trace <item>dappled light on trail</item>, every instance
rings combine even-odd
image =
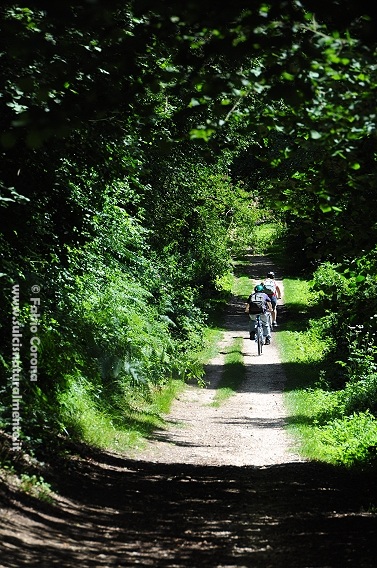
[[[127,459],[109,453],[92,451],[86,453],[86,461],[77,460],[74,471],[66,471],[60,476],[59,501],[54,504],[38,503],[26,495],[7,495],[7,501],[13,499],[13,508],[2,531],[0,565],[9,568],[24,566],[47,568],[60,565],[65,568],[88,567],[104,568],[129,566],[192,567],[298,567],[373,566],[376,550],[374,535],[377,528],[376,516],[360,509],[358,503],[369,504],[365,488],[355,477],[326,465],[306,463],[284,464],[266,467],[203,466],[190,464],[163,464]],[[22,539],[27,525],[27,541]],[[349,491],[351,482],[355,489]]]

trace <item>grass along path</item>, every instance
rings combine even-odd
[[[213,400],[212,405],[217,407],[238,391],[246,377],[246,370],[244,362],[243,350],[243,338],[237,337],[226,350],[225,355],[223,372],[217,386],[217,389]]]
[[[282,329],[278,336],[279,350],[288,380],[285,399],[291,414],[289,430],[300,443],[300,450],[306,458],[320,461],[331,464],[352,467],[375,467],[376,462],[377,432],[377,419],[369,412],[361,412],[356,410],[359,401],[373,391],[377,392],[377,379],[362,380],[347,384],[343,389],[332,389],[326,380],[326,356],[328,341],[319,320],[310,320],[309,316],[311,295],[308,281],[296,279],[285,279],[284,283],[285,291],[286,315]]]

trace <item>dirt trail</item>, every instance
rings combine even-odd
[[[39,567],[81,567],[112,568],[146,566],[173,568],[179,567],[248,568],[286,568],[371,567],[376,565],[377,547],[375,540],[377,521],[376,514],[367,510],[377,505],[375,483],[365,475],[346,472],[326,465],[304,461],[296,454],[284,428],[286,413],[282,400],[284,375],[274,343],[265,348],[265,354],[258,358],[255,353],[255,345],[249,340],[242,302],[235,298],[228,307],[227,328],[221,351],[236,337],[243,337],[247,379],[239,393],[217,409],[210,405],[223,366],[223,352],[207,368],[208,389],[189,388],[173,408],[168,429],[157,433],[142,453],[125,456],[83,448],[73,460],[56,463],[53,480],[58,492],[54,504],[44,503],[5,487],[1,494],[2,506],[0,521],[0,568]],[[269,260],[263,257],[253,257],[249,277],[259,278],[265,274]]]
[[[239,298],[233,298],[229,304],[225,324],[226,331],[219,345],[219,354],[209,362],[206,368],[206,389],[190,386],[174,405],[169,416],[170,428],[157,433],[157,440],[151,441],[147,450],[138,455],[139,459],[164,463],[190,463],[200,465],[233,465],[240,466],[249,465],[260,466],[304,461],[293,452],[293,441],[289,438],[285,428],[287,412],[283,402],[283,392],[285,377],[274,337],[279,331],[274,331],[271,344],[264,347],[262,355],[258,356],[255,342],[249,339],[247,317],[244,313],[244,302]],[[212,405],[221,376],[226,351],[236,338],[242,338],[244,362],[246,369],[246,375],[244,383],[238,392],[218,408]],[[256,283],[267,274],[268,263],[266,259],[263,265],[258,264],[259,273],[255,273]],[[283,295],[284,295],[283,281],[276,278]],[[277,303],[281,306],[282,300]]]

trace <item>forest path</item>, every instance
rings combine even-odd
[[[198,465],[248,465],[261,466],[304,461],[293,451],[293,440],[289,438],[285,428],[287,415],[283,399],[285,377],[278,350],[274,338],[279,331],[273,331],[271,345],[264,346],[262,355],[258,356],[256,343],[249,340],[248,317],[244,312],[244,300],[233,296],[228,305],[224,326],[225,330],[219,346],[219,353],[207,364],[205,376],[206,388],[190,385],[174,404],[168,419],[171,427],[156,433],[157,439],[151,440],[146,451],[137,454],[139,459],[164,463],[190,463]],[[242,338],[242,353],[246,372],[244,381],[237,393],[218,407],[213,405],[224,366],[225,355],[237,338]],[[257,284],[264,280],[269,271],[274,269],[269,259],[264,256],[250,257],[250,266],[242,266],[242,274],[250,277]],[[275,271],[276,280],[284,297],[283,281]],[[280,310],[283,301],[279,299],[278,304]]]
[[[255,344],[248,339],[247,322],[241,301],[235,298],[229,305],[223,348],[236,337],[244,337],[244,352],[248,375],[240,391],[217,409],[210,404],[223,366],[222,352],[207,368],[207,389],[190,387],[175,404],[168,418],[170,425],[166,430],[159,432],[143,451],[127,456],[83,447],[73,459],[56,464],[54,482],[57,492],[54,503],[45,503],[6,486],[0,495],[3,501],[0,522],[0,568],[34,567],[97,568],[149,566],[165,568],[255,568],[284,568],[372,567],[376,566],[377,548],[375,536],[377,529],[375,483],[365,475],[348,472],[327,465],[305,461],[295,454],[284,427],[286,412],[282,403],[284,374],[273,342],[259,358],[255,353]],[[264,273],[268,259],[252,257],[250,277],[259,279]]]

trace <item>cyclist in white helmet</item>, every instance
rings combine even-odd
[[[275,327],[277,326],[277,300],[281,298],[281,291],[275,279],[275,275],[273,271],[269,271],[263,284],[264,288],[264,292],[269,296],[271,304],[273,309],[271,314],[272,318],[272,326]]]

